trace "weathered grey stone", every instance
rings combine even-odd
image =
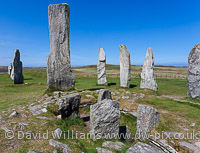
[[[142,70],[141,77],[141,81],[140,88],[146,88],[152,90],[157,91],[157,86],[154,70],[154,61],[153,50],[152,48],[148,48],[147,50],[145,59],[144,64]]]
[[[15,54],[13,59],[12,68],[10,76],[11,78],[14,82],[14,84],[23,84],[24,82],[24,78],[22,73],[23,71],[22,61],[21,63],[20,58],[20,53],[18,49],[16,49]]]
[[[137,112],[137,125],[136,138],[142,140],[144,140],[148,138],[148,135],[151,130],[159,123],[160,119],[160,117],[158,111],[154,108],[150,106],[139,104]]]
[[[34,106],[30,106],[29,109],[32,113],[34,115],[38,115],[42,113],[47,112],[47,109],[42,107],[42,105],[36,105]]]
[[[112,101],[112,98],[110,90],[104,89],[100,89],[98,97],[98,102],[103,100],[106,99],[111,99]]]
[[[12,67],[12,63],[10,63],[10,65],[8,67],[8,74],[11,75],[13,65]]]
[[[17,111],[13,111],[10,115],[9,118],[10,118],[14,117],[18,115],[18,112]]]
[[[136,143],[133,147],[132,147],[128,149],[126,153],[163,153],[165,152],[157,148],[141,142]]]
[[[121,150],[124,145],[124,144],[120,142],[115,142],[117,143],[110,141],[107,141],[103,142],[102,146],[105,147],[118,150]]]
[[[112,151],[102,148],[98,147],[96,149],[98,153],[114,153]]]
[[[91,137],[93,140],[105,138],[109,139],[117,137],[119,133],[120,117],[119,102],[106,99],[104,100],[99,102],[95,104],[90,106],[90,133]]]
[[[81,99],[81,98],[80,94],[76,93],[75,94],[71,94],[63,97],[64,98],[60,100],[58,104],[59,104],[59,110],[61,114],[61,118],[64,119],[71,118],[75,118],[79,117],[79,107]]]
[[[120,86],[123,87],[128,87],[128,88],[130,87],[131,71],[131,67],[130,54],[125,45],[120,45]]]
[[[61,89],[67,89],[74,88],[75,82],[75,76],[72,72],[71,70],[70,59],[69,36],[69,6],[66,4],[56,4],[54,5],[50,5],[48,9],[49,11],[49,21],[50,41],[50,54],[47,58],[47,84],[48,88],[51,87],[55,87]]]
[[[104,50],[104,48],[99,48],[99,52],[98,50],[99,53],[98,58],[97,71],[98,81],[98,85],[107,85],[106,72],[106,58]]]
[[[62,130],[59,128],[58,128],[54,131],[54,135],[56,139],[57,138],[60,139],[62,135]]]
[[[195,45],[190,52],[188,59],[188,91],[187,95],[190,97],[200,99],[200,43],[196,45]]]
[[[184,141],[182,141],[178,143],[180,147],[186,148],[194,152],[195,153],[200,153],[200,149],[199,151],[198,147],[194,146],[194,145]]]
[[[67,145],[60,142],[56,141],[52,139],[50,139],[49,142],[50,145],[61,150],[63,153],[71,153],[71,148]]]

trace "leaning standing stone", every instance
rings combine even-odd
[[[69,36],[69,6],[66,4],[56,4],[54,5],[50,5],[48,11],[49,9],[49,21],[50,41],[50,54],[47,58],[47,84],[48,88],[51,87],[55,87],[61,89],[69,89],[74,87],[75,83],[75,76],[72,72],[71,70],[70,59]]]
[[[120,117],[119,102],[106,99],[104,100],[99,102],[95,104],[90,106],[90,135],[93,140],[106,138],[109,139],[115,138],[118,136],[119,132],[120,121]]]
[[[140,104],[138,107],[137,114],[137,125],[136,138],[142,140],[144,140],[148,138],[148,135],[151,130],[159,123],[160,119],[159,112],[154,108],[150,106]]]
[[[81,98],[80,94],[72,94],[68,95],[59,100],[58,104],[59,106],[59,111],[61,114],[61,118],[64,119],[71,118],[75,118],[79,117],[79,107],[81,99]]]
[[[196,45],[195,45],[190,52],[188,59],[188,96],[194,98],[200,99],[200,43]]]
[[[147,50],[145,59],[144,64],[142,70],[141,77],[141,81],[140,88],[145,88],[150,89],[156,91],[157,91],[157,85],[155,77],[154,68],[154,59],[153,52],[152,48],[148,48]]]
[[[22,61],[21,63],[20,58],[20,53],[18,49],[16,49],[15,54],[13,59],[12,68],[11,74],[10,76],[11,78],[14,82],[14,84],[23,84],[24,82],[24,78],[22,73],[23,71]]]
[[[125,45],[120,45],[120,85],[121,87],[125,87],[129,88],[130,87],[131,71],[130,56],[130,54]]]
[[[97,67],[98,82],[98,85],[107,85],[106,72],[106,58],[104,50],[104,48],[99,48],[98,62]]]

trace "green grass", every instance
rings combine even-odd
[[[187,79],[157,79],[158,87],[158,91],[156,92],[144,89],[140,89],[140,78],[136,78],[132,77],[131,82],[131,88],[123,88],[127,91],[138,93],[145,93],[145,98],[136,102],[130,105],[145,104],[150,105],[158,109],[161,117],[161,121],[158,126],[154,129],[159,132],[166,131],[175,131],[180,132],[184,131],[184,128],[188,128],[190,130],[198,130],[200,126],[200,122],[198,119],[200,115],[200,108],[199,106],[186,103],[181,103],[168,98],[158,97],[162,95],[180,96],[185,100],[196,102],[199,104],[200,100],[193,99],[189,98],[185,98],[187,93]],[[25,84],[18,85],[14,85],[12,80],[9,77],[7,73],[0,73],[0,111],[10,109],[17,108],[18,106],[22,106],[29,105],[37,100],[41,99],[41,96],[45,94],[47,88],[46,69],[29,69],[24,71]],[[120,82],[119,75],[108,75],[108,86],[101,86],[97,85],[97,79],[95,75],[86,74],[86,75],[76,74],[76,82],[75,89],[79,92],[83,90],[90,90],[92,95],[96,98],[93,91],[103,88],[109,89],[115,91],[120,89]],[[43,127],[33,124],[30,125],[35,131],[39,130],[44,131],[48,129],[53,130],[59,127],[63,130],[74,130],[81,131],[85,133],[89,131],[88,130],[83,120],[79,119],[72,120],[72,119],[66,121],[60,120],[51,119],[46,121],[49,123]],[[67,144],[71,147],[74,152],[79,152],[84,151],[85,153],[96,152],[96,147],[102,147],[102,143],[107,140],[100,140],[96,141],[79,139],[77,140],[70,139],[66,140],[61,139],[60,141]],[[16,152],[26,152],[32,149],[38,148],[38,144],[41,147],[45,147],[50,150],[54,150],[55,149],[49,146],[48,142],[42,140],[39,144],[31,141],[26,140],[21,143],[20,147],[13,151]],[[132,134],[135,135],[136,131],[136,118],[130,115],[121,114],[121,118],[120,125],[123,126],[128,125]],[[51,117],[57,115],[57,108],[53,105],[49,105],[48,109],[48,113],[44,114]],[[81,109],[80,110],[81,113],[89,114],[89,107]],[[119,70],[119,66],[108,66],[108,70]],[[41,120],[34,117],[32,117],[28,120],[33,121],[41,122]],[[125,146],[121,152],[126,152],[127,148],[130,147],[130,144],[125,144]],[[193,122],[197,123],[194,127],[190,127],[190,124]],[[97,70],[94,66],[86,69],[93,70]],[[162,113],[162,109],[168,111],[168,113]],[[47,92],[50,93],[54,91],[54,89]],[[3,133],[0,133],[0,136],[3,137]],[[4,146],[0,146],[1,149]],[[112,151],[116,152],[115,150]],[[83,95],[84,98],[84,92]]]

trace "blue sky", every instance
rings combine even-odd
[[[1,2],[0,9],[0,65],[7,65],[11,62],[16,48],[20,49],[22,62],[24,66],[46,66],[46,58],[50,51],[50,47],[48,25],[48,4],[68,3],[70,7],[70,38],[71,60],[72,66],[88,65],[97,63],[98,48],[104,46],[107,58],[107,63],[112,64],[119,64],[119,44],[125,44],[131,54],[131,64],[138,65],[143,64],[147,48],[152,47],[154,51],[155,64],[172,65],[186,65],[189,52],[194,45],[200,42],[200,14],[199,10],[200,2],[199,0],[127,0],[31,0],[27,1],[23,0],[9,0]]]

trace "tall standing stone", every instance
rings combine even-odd
[[[12,68],[10,76],[11,78],[14,82],[14,84],[23,84],[24,82],[24,78],[22,72],[23,74],[23,69],[22,62],[20,60],[20,53],[18,49],[16,49],[15,54],[13,59]]]
[[[188,59],[188,96],[194,98],[200,99],[200,43],[196,45],[195,45],[190,52]]]
[[[69,89],[74,87],[75,83],[75,76],[71,70],[70,59],[69,37],[69,21],[70,23],[69,16],[69,6],[66,4],[56,4],[54,5],[50,5],[48,9],[49,17],[49,21],[50,41],[50,54],[47,58],[47,84],[48,88],[50,87],[54,87],[62,89]]]
[[[99,51],[98,60],[97,69],[98,81],[98,85],[107,85],[106,72],[106,58],[104,50],[104,48],[99,48],[99,49],[98,53]]]
[[[141,81],[140,88],[145,88],[150,89],[156,91],[157,91],[157,85],[155,77],[154,68],[154,61],[153,50],[152,48],[148,48],[147,50],[145,59],[144,64],[142,70],[141,77]]]
[[[121,87],[125,87],[129,88],[130,87],[131,71],[130,55],[130,54],[125,45],[120,45],[120,85]]]

